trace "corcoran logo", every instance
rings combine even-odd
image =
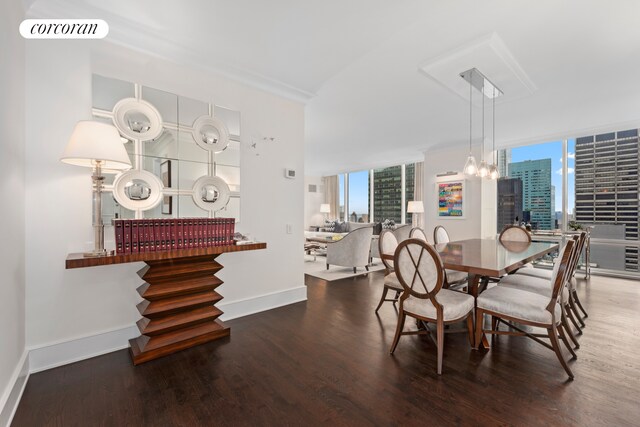
[[[108,23],[100,19],[26,19],[20,25],[19,29],[22,36],[28,39],[101,39],[107,36],[109,29]]]

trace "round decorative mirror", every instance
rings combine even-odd
[[[205,210],[214,212],[223,208],[228,204],[230,196],[230,190],[226,182],[220,177],[204,176],[196,180],[193,189],[193,200],[196,205]]]
[[[209,151],[220,152],[226,149],[229,143],[229,132],[224,122],[216,118],[208,116],[202,116],[195,120],[193,126],[192,135],[196,143],[202,148]]]
[[[113,194],[117,202],[126,209],[135,210],[148,210],[153,208],[159,204],[162,200],[162,192],[163,186],[161,180],[155,175],[150,172],[142,170],[130,170],[116,176],[113,185]]]
[[[125,184],[124,191],[125,195],[131,200],[146,200],[150,197],[151,193],[151,189],[145,181],[139,179],[135,179]]]
[[[143,141],[152,140],[161,135],[163,131],[163,123],[161,115],[155,107],[146,101],[133,98],[126,98],[121,100],[114,106],[113,113],[113,120],[115,125],[122,135],[130,139],[138,139]]]

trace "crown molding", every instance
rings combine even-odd
[[[70,19],[97,18],[104,19],[109,25],[109,33],[105,41],[155,58],[192,67],[221,76],[284,98],[305,104],[313,98],[316,94],[244,68],[223,62],[215,63],[207,63],[202,61],[202,55],[188,46],[182,45],[168,38],[160,31],[105,11],[77,1],[45,0],[23,0],[23,2],[32,3],[27,13],[29,18]]]

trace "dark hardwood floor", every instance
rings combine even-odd
[[[135,367],[124,350],[32,375],[14,419],[13,426],[82,426],[105,425],[121,426],[268,425],[575,425],[640,425],[640,282],[593,276],[588,285],[579,282],[579,295],[590,315],[580,341],[579,360],[569,363],[577,379],[569,381],[553,352],[526,338],[501,336],[491,351],[472,351],[464,333],[446,336],[443,375],[436,375],[436,349],[427,336],[403,336],[393,357],[388,353],[396,324],[396,312],[390,303],[385,303],[377,316],[373,313],[382,289],[380,272],[363,277],[328,283],[308,278],[308,301],[231,321],[232,336]]]

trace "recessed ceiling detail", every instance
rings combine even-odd
[[[420,71],[441,85],[458,95],[467,102],[469,98],[469,85],[459,77],[461,72],[473,68],[478,68],[497,85],[503,90],[504,96],[499,97],[496,102],[507,102],[527,97],[536,92],[537,88],[516,60],[497,33],[493,33],[431,59],[419,67]],[[474,97],[474,104],[479,105],[482,101],[482,97]]]

